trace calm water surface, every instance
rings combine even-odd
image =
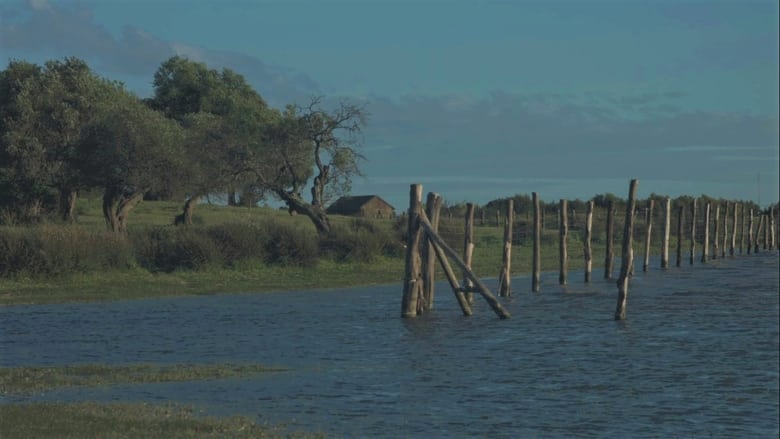
[[[505,303],[514,318],[501,322],[478,296],[474,316],[464,319],[445,284],[438,285],[436,310],[422,318],[400,319],[401,285],[331,291],[140,300],[115,303],[0,307],[0,366],[60,365],[78,363],[195,363],[248,362],[287,367],[291,371],[252,378],[62,390],[29,397],[5,397],[5,402],[30,400],[171,401],[192,404],[210,415],[244,414],[264,423],[283,423],[294,429],[321,431],[340,437],[778,437],[779,428],[779,377],[780,353],[778,253],[743,256],[662,271],[638,272],[631,283],[627,322],[612,321],[617,294],[614,282],[599,280],[585,286],[580,272],[570,272],[568,287],[558,287],[555,272],[543,277],[542,293],[531,294],[529,277],[513,278],[513,297]]]

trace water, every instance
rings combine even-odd
[[[334,291],[160,299],[97,304],[0,307],[0,366],[83,364],[250,362],[287,367],[289,371],[250,378],[60,390],[26,397],[6,397],[4,401],[69,400],[181,402],[213,415],[247,414],[262,423],[284,423],[294,430],[322,431],[342,437],[778,437],[780,351],[778,253],[743,256],[662,271],[638,272],[630,285],[627,322],[612,320],[618,292],[613,281],[596,280],[588,286],[581,282],[582,272],[570,272],[568,287],[558,287],[556,272],[543,276],[542,293],[532,294],[528,277],[513,278],[513,297],[504,303],[514,318],[500,321],[479,296],[473,317],[463,318],[446,284],[438,284],[436,310],[422,318],[400,319],[401,284]]]

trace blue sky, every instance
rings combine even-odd
[[[764,204],[778,200],[778,2],[774,0],[550,0],[546,1],[476,0],[268,0],[264,1],[172,0],[29,1],[5,0],[0,5],[0,60],[19,58],[37,62],[68,56],[84,57],[99,74],[121,80],[142,97],[150,95],[152,75],[162,61],[178,53],[217,68],[228,67],[244,75],[273,106],[306,102],[312,94],[364,103],[371,116],[365,131],[365,178],[355,179],[353,194],[377,193],[401,209],[407,204],[408,184],[420,182],[452,203],[467,201],[480,203],[517,193],[538,192],[543,199],[582,198],[609,192],[625,196],[630,178],[639,178],[639,194],[699,195],[756,200]]]

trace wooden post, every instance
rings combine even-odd
[[[721,257],[725,259],[727,249],[729,234],[728,214],[729,210],[729,203],[727,202],[724,210],[723,221],[723,244],[721,250]]]
[[[747,250],[747,254],[751,254],[751,250],[753,246],[753,231],[754,221],[753,208],[749,209],[749,223],[747,235],[748,235]]]
[[[707,202],[705,207],[704,222],[704,233],[702,253],[701,260],[702,263],[706,263],[708,258],[709,246],[709,224],[710,218],[711,202]]]
[[[769,237],[768,230],[768,215],[766,214],[762,214],[760,226],[761,227],[763,228],[763,244],[762,248],[765,252],[768,248],[768,240],[769,242],[768,235]]]
[[[471,268],[474,245],[474,204],[468,202],[466,206],[464,238],[464,262],[467,268]],[[464,285],[466,301],[470,304],[474,304],[474,299],[472,291],[473,285],[469,279],[464,275],[463,285]]]
[[[679,206],[678,209],[677,239],[676,256],[676,266],[679,267],[681,266],[682,256],[682,247],[684,238],[683,234],[684,230],[684,206]]]
[[[426,239],[432,243],[434,252],[440,263],[458,303],[461,308],[464,315],[468,316],[472,315],[472,309],[465,296],[463,289],[459,286],[458,281],[445,255],[436,240],[437,234],[433,231],[432,226],[424,214],[420,217],[421,227],[426,230]]]
[[[634,211],[636,202],[635,198],[638,181],[634,178],[630,184],[625,220],[622,250],[621,270],[619,279],[617,283],[618,287],[618,299],[615,314],[615,320],[626,320],[626,312],[629,281],[629,269],[632,263],[633,255],[632,247],[634,215]]]
[[[713,250],[712,259],[718,259],[719,241],[720,219],[720,205],[717,204],[714,217],[714,231],[713,246]]]
[[[670,236],[671,214],[671,198],[667,196],[664,203],[664,231],[662,249],[661,268],[666,270],[669,266],[669,246]]]
[[[606,233],[606,245],[605,268],[604,279],[611,279],[614,269],[614,237],[615,207],[613,201],[609,199],[607,210]]]
[[[769,234],[769,250],[775,249],[776,245],[775,227],[774,208],[770,207],[769,216],[769,230],[768,228]]]
[[[739,253],[741,256],[744,252],[745,237],[746,229],[746,210],[743,205],[741,208],[740,234]]]
[[[585,282],[588,283],[591,281],[592,264],[593,260],[592,249],[592,227],[593,219],[594,201],[592,200],[587,203],[585,226],[584,251],[585,265]]]
[[[694,263],[695,254],[696,232],[696,223],[697,203],[697,199],[694,198],[692,205],[691,230],[690,237],[690,253],[689,262],[692,266]]]
[[[559,216],[559,285],[567,285],[568,257],[567,247],[568,227],[568,204],[567,200],[560,199]]]
[[[507,202],[507,210],[504,227],[504,241],[502,263],[502,268],[499,277],[499,295],[503,297],[507,297],[511,296],[511,260],[512,240],[513,216],[513,199],[510,198]]]
[[[532,196],[534,213],[533,214],[533,239],[532,284],[532,292],[540,292],[540,277],[541,273],[540,258],[541,236],[542,232],[541,221],[542,213],[540,210],[540,204],[538,194],[533,191]]]
[[[486,214],[484,206],[481,210],[481,225],[484,226],[486,225]]]
[[[652,225],[654,205],[654,200],[650,199],[648,204],[647,213],[645,240],[645,251],[643,263],[643,271],[646,272],[648,271],[650,257],[651,243]]]
[[[423,285],[419,299],[418,314],[429,309],[433,309],[434,303],[435,268],[436,260],[434,252],[433,245],[427,237],[422,247],[422,277]],[[426,205],[426,214],[430,220],[434,231],[438,231],[438,227],[442,203],[442,198],[437,194],[432,192],[427,194]]]
[[[466,267],[464,262],[460,258],[455,250],[451,249],[438,235],[432,231],[431,225],[423,213],[420,217],[420,225],[426,232],[439,250],[454,261],[474,284],[476,289],[483,296],[494,311],[501,319],[505,319],[511,316],[509,312],[504,309],[500,303],[484,284],[470,269]]]
[[[760,215],[758,220],[758,224],[754,241],[754,253],[758,253],[760,245],[761,237],[763,229],[762,229],[764,221],[764,216],[763,214],[759,212]]]
[[[408,214],[407,253],[406,251],[405,272],[404,289],[402,303],[402,317],[408,318],[417,316],[417,304],[422,284],[421,273],[421,262],[420,249],[422,237],[422,231],[420,228],[420,218],[422,211],[422,185],[413,183],[410,187],[410,202]]]
[[[731,238],[729,248],[729,255],[733,257],[735,254],[736,241],[737,237],[737,232],[738,212],[739,204],[734,202],[733,211],[732,231]]]

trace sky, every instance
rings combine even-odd
[[[40,63],[73,55],[84,59],[100,75],[120,80],[141,97],[151,96],[153,73],[165,59],[178,54],[217,69],[226,67],[242,74],[273,107],[308,103],[312,95],[364,105],[370,117],[363,133],[364,175],[353,180],[353,195],[378,194],[402,211],[408,204],[409,184],[420,183],[450,203],[471,202],[482,204],[497,198],[537,192],[543,200],[584,199],[607,192],[626,198],[630,179],[639,179],[638,195],[697,195],[752,200],[767,205],[778,200],[780,158],[778,142],[778,0],[84,0],[0,0],[0,59],[6,64],[14,58]]]

